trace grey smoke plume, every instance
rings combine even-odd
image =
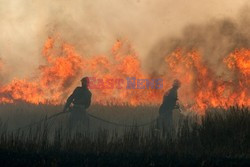
[[[45,0],[41,1],[27,0],[0,0],[0,56],[3,60],[9,74],[3,79],[7,82],[16,77],[24,77],[28,75],[32,75],[37,71],[34,71],[44,60],[41,55],[41,51],[44,43],[49,36],[60,36],[61,39],[74,45],[79,53],[84,56],[90,56],[96,54],[104,54],[111,51],[109,50],[116,39],[123,38],[127,38],[132,44],[141,57],[144,62],[149,51],[157,55],[161,55],[164,51],[156,48],[164,46],[153,45],[159,41],[164,35],[167,39],[172,33],[178,35],[181,29],[187,24],[205,22],[209,19],[216,18],[233,17],[240,7],[245,4],[246,0],[241,0],[237,1],[233,0],[212,0],[208,1],[194,0],[115,0]],[[207,26],[196,26],[192,28],[190,26],[184,30],[184,36],[192,35],[190,46],[194,45],[199,41],[196,41],[206,28],[201,28]],[[175,42],[172,40],[162,40],[168,45],[167,49],[173,47],[182,40],[185,45],[191,39],[187,37]],[[231,27],[224,33],[232,33],[239,27],[234,27],[234,23],[230,21],[224,24],[213,23],[218,24],[222,27],[227,24]],[[220,36],[219,30],[222,28],[215,29]],[[209,39],[200,42],[208,43]],[[193,29],[198,31],[195,36]],[[212,24],[212,28],[217,27]],[[208,52],[209,48],[204,51]],[[168,42],[171,41],[171,46]]]
[[[166,37],[161,39],[154,45],[149,53],[148,58],[152,60],[147,64],[152,74],[157,75],[155,74],[162,75],[166,70],[165,64],[163,59],[171,53],[178,49],[182,49],[187,52],[194,50],[198,50],[201,54],[204,62],[211,67],[216,67],[217,74],[221,74],[225,72],[222,64],[224,58],[237,49],[245,48],[248,49],[250,48],[250,34],[249,30],[250,24],[250,20],[249,7],[243,7],[240,11],[236,18],[212,19],[205,23],[201,24],[191,24],[184,27],[182,32],[179,37]],[[152,56],[155,59],[151,59]]]

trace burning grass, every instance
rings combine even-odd
[[[100,123],[98,128],[82,129],[73,133],[69,131],[65,127],[63,118],[52,121],[57,122],[59,126],[52,128],[49,121],[27,129],[12,132],[13,128],[3,124],[1,125],[0,140],[0,148],[1,164],[8,166],[10,165],[51,166],[145,166],[185,166],[189,165],[196,166],[245,166],[249,165],[250,155],[250,112],[248,108],[244,107],[232,107],[227,110],[221,110],[212,109],[209,111],[197,121],[189,118],[185,118],[179,121],[178,132],[171,134],[164,134],[154,130],[154,125],[143,128],[126,128],[120,129],[116,127],[106,126]],[[121,122],[122,116],[127,116],[123,121],[127,124],[126,119],[133,119],[140,122],[147,121],[157,114],[154,107],[112,107],[93,106],[90,110],[92,113],[109,120]],[[47,114],[56,110],[60,111],[60,107],[50,106]],[[37,111],[38,118],[45,116]],[[37,109],[44,106],[34,106]],[[128,115],[133,109],[133,114]],[[22,110],[19,113],[25,114]],[[32,111],[32,106],[28,108]],[[34,119],[37,116],[33,115]]]
[[[114,83],[109,84],[104,82],[97,86],[99,89],[92,89],[93,97],[93,102],[104,105],[111,103],[117,105],[130,104],[128,105],[137,106],[145,104],[156,105],[161,104],[162,96],[171,86],[173,79],[180,79],[182,86],[179,91],[179,98],[183,105],[190,110],[203,114],[205,110],[211,107],[217,107],[221,106],[224,108],[238,104],[250,106],[249,94],[250,74],[249,68],[250,56],[250,50],[245,48],[236,48],[220,62],[216,62],[224,68],[223,73],[219,74],[217,70],[208,64],[204,59],[202,52],[197,49],[189,50],[178,48],[164,57],[162,61],[164,68],[161,73],[152,74],[142,69],[143,63],[139,58],[138,54],[128,41],[124,40],[119,40],[115,42],[109,53],[93,55],[88,57],[79,54],[72,45],[65,42],[57,38],[49,37],[44,45],[42,53],[44,63],[39,65],[34,75],[23,79],[14,79],[7,83],[0,83],[0,103],[10,103],[14,104],[18,101],[23,101],[34,104],[51,104],[58,105],[63,104],[66,99],[82,76],[87,76],[99,79],[102,81],[112,80],[123,81],[119,87],[114,87]],[[140,88],[137,81],[147,79],[151,80],[158,78],[163,79],[162,89],[153,89],[145,87],[145,81]],[[128,77],[133,77],[137,79],[136,89],[127,89],[126,81]],[[94,82],[93,85],[98,84]]]

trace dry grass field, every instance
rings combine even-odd
[[[124,106],[101,106],[95,105],[90,108],[88,112],[102,119],[121,124],[132,125],[136,127],[120,127],[91,118],[88,129],[80,125],[73,131],[69,131],[67,127],[68,114],[64,114],[52,119],[48,119],[50,115],[61,111],[62,106],[53,106],[22,104],[13,105],[1,105],[0,118],[1,116],[0,137],[0,157],[1,165],[6,166],[104,166],[211,166],[250,166],[250,113],[248,108],[244,107],[232,107],[227,110],[221,110],[211,109],[203,116],[185,116],[175,112],[175,131],[172,133],[163,133],[155,130],[155,123],[142,127],[135,126],[154,120],[158,116],[157,107],[151,106],[140,106],[136,107]],[[33,126],[25,127],[27,125],[43,119],[46,119],[38,124],[34,124]]]

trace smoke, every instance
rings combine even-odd
[[[131,42],[143,60],[147,58],[145,57],[151,49],[151,53],[162,55],[162,50],[153,45],[153,51],[151,46],[159,41],[165,41],[169,44],[169,40],[160,40],[164,35],[167,39],[170,34],[177,34],[186,24],[204,22],[210,18],[221,18],[234,15],[239,8],[245,1],[224,0],[219,2],[216,0],[212,0],[208,2],[203,2],[199,0],[193,0],[187,1],[179,0],[175,1],[169,0],[160,0],[156,1],[146,0],[83,0],[74,0],[70,1],[64,0],[45,0],[41,1],[23,0],[15,0],[11,1],[5,0],[0,0],[0,14],[1,18],[0,23],[0,55],[9,74],[5,76],[4,81],[7,82],[13,79],[13,77],[25,77],[28,75],[34,75],[36,68],[45,61],[41,55],[42,47],[48,36],[57,36],[75,46],[76,50],[83,56],[91,56],[95,54],[101,54],[110,51],[111,46],[117,39],[126,38]],[[197,45],[198,39],[202,40],[198,36],[204,32],[206,26],[200,26],[194,27],[198,32],[196,35],[191,26],[185,28],[184,35],[187,39],[179,39],[183,44],[188,43],[192,40],[189,46]],[[235,32],[235,24],[230,21],[224,24],[218,24],[222,27],[215,29],[220,36],[219,30],[223,29],[223,25],[229,24],[228,33]],[[177,42],[171,44],[170,48],[164,44],[160,43],[164,48],[164,52],[175,46]],[[208,50],[214,46],[210,46],[205,49],[206,55],[211,55]],[[207,39],[202,46],[210,41]],[[216,27],[217,23],[211,26]],[[191,40],[187,35],[192,36]],[[211,34],[210,37],[217,34]]]
[[[249,7],[245,6],[240,11],[236,18],[232,18],[212,19],[202,24],[190,24],[184,27],[179,37],[171,37],[167,36],[162,38],[153,45],[151,50],[148,55],[148,68],[150,72],[154,75],[164,75],[166,72],[166,68],[164,60],[165,57],[168,56],[177,49],[182,49],[183,52],[198,51],[201,53],[203,62],[212,69],[216,69],[215,73],[218,75],[223,75],[227,72],[222,60],[237,49],[243,48],[248,49],[250,48],[250,34],[248,29],[250,25]],[[150,58],[154,56],[154,59]]]
[[[1,58],[0,59],[0,86],[1,84],[2,78],[2,74],[3,66]]]

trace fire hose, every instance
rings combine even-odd
[[[155,121],[156,123],[157,118],[149,122],[137,125],[133,125],[123,124],[118,123],[105,120],[101,118],[95,116],[88,113],[87,114],[87,115],[93,118],[107,123],[122,127],[142,127],[153,124]]]
[[[133,125],[125,124],[118,123],[106,120],[91,114],[87,113],[88,116],[100,121],[110,124],[117,126],[124,127],[131,127],[129,128],[138,127],[142,127],[150,125],[156,122],[157,120],[157,118],[153,119],[152,121],[141,124],[137,124]],[[70,113],[69,111],[66,112],[62,111],[64,112],[60,112],[53,115],[47,118],[46,116],[45,118],[41,120],[27,125],[16,129],[12,131],[17,131],[23,129],[34,126],[35,125],[51,119],[59,116],[63,114]],[[182,112],[180,108],[177,109],[181,112]],[[165,112],[163,115],[166,114]]]
[[[113,122],[106,120],[103,119],[96,116],[92,115],[88,113],[87,114],[88,116],[93,118],[97,120],[98,120],[111,124],[122,127],[142,127],[150,125],[157,121],[158,118],[156,118],[149,122],[137,125],[120,124],[120,123]],[[179,108],[177,108],[180,112],[181,114],[182,110]],[[168,113],[166,113],[161,114],[164,115]]]
[[[23,129],[34,126],[34,125],[39,124],[43,122],[51,119],[59,116],[60,115],[67,113],[68,112],[61,112],[57,113],[47,118],[46,116],[45,118],[41,120],[27,125],[13,130],[13,131],[17,131]]]
[[[129,128],[136,127],[142,127],[153,124],[153,123],[157,121],[157,118],[156,118],[153,120],[149,122],[137,125],[138,124],[133,125],[123,124],[110,121],[100,118],[91,114],[87,113],[88,116],[106,123],[112,124],[116,126],[125,127],[131,127]],[[63,114],[70,113],[69,111],[65,112],[60,112],[53,115],[47,118],[46,116],[45,118],[41,120],[27,125],[16,129],[12,131],[17,131],[23,129],[31,127],[37,124],[39,124],[45,121],[47,121],[51,119],[59,116]]]

